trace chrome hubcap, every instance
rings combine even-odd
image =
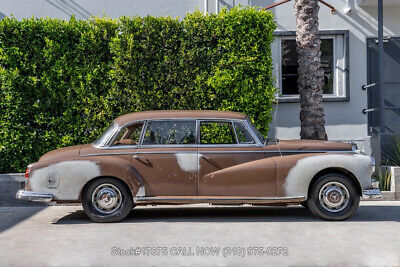
[[[330,212],[339,212],[346,208],[348,204],[350,199],[350,195],[348,190],[346,186],[339,182],[329,182],[322,187],[319,192],[319,201],[322,207],[326,210]]]
[[[104,214],[110,214],[116,211],[121,206],[122,200],[122,195],[120,191],[117,187],[112,184],[102,184],[98,186],[97,186],[92,195],[92,203],[95,209],[100,212]]]

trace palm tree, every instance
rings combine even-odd
[[[324,72],[321,66],[321,53],[320,49],[321,41],[318,29],[319,24],[318,19],[318,15],[319,9],[318,0],[295,0],[296,34],[296,39],[298,56],[299,70],[298,85],[300,96],[301,109],[300,114],[301,128],[300,139],[308,139],[327,140],[327,135],[325,129],[324,110],[322,102],[323,87],[324,81]]]

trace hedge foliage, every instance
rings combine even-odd
[[[236,8],[229,11],[225,10],[216,15],[197,12],[188,15],[182,20],[165,17],[123,17],[119,19],[95,18],[83,22],[72,17],[69,21],[53,19],[28,19],[20,21],[13,18],[6,18],[0,21],[0,173],[22,171],[28,163],[36,161],[44,153],[53,149],[71,145],[92,142],[114,118],[125,113],[147,110],[180,109],[203,109],[241,111],[249,115],[264,134],[268,131],[275,91],[273,84],[271,55],[270,46],[273,40],[272,34],[276,26],[271,13],[250,8]]]

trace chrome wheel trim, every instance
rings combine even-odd
[[[321,205],[326,211],[336,213],[341,211],[347,207],[350,201],[350,195],[348,190],[346,186],[339,182],[328,182],[322,186],[319,192],[319,201]]]
[[[114,212],[119,209],[122,203],[122,195],[119,189],[115,185],[108,183],[104,183],[106,184],[101,184],[94,189],[92,196],[92,204],[94,208],[98,211],[103,214],[110,214]]]

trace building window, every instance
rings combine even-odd
[[[282,88],[281,86],[282,95],[295,95],[299,94],[297,85],[298,73],[298,56],[296,48],[296,41],[291,39],[285,39],[281,41],[282,61]],[[323,94],[333,94],[333,81],[334,77],[333,62],[334,55],[333,46],[333,39],[329,38],[330,39],[321,39],[321,64],[324,71],[324,79]]]
[[[347,78],[348,60],[346,57],[346,52],[348,39],[345,32],[336,34],[321,34],[321,64],[324,71],[324,75],[323,96],[324,100],[331,99],[342,101],[347,99]],[[298,78],[298,57],[294,32],[286,32],[282,33],[278,32],[275,38],[275,41],[272,47],[272,52],[274,60],[274,66],[277,86],[279,87],[280,91],[279,99],[286,100],[299,100],[299,95],[297,82]]]

